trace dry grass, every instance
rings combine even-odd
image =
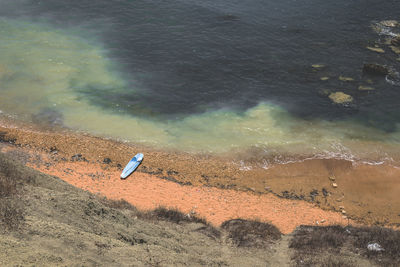
[[[353,260],[345,259],[341,258],[340,256],[336,256],[332,255],[324,256],[318,255],[318,257],[312,257],[306,256],[302,258],[295,261],[296,266],[307,266],[312,267],[316,266],[321,267],[350,267],[359,266]]]
[[[347,238],[347,234],[344,229],[340,226],[328,226],[326,227],[301,227],[296,233],[290,243],[290,248],[299,249],[316,250],[320,250],[331,249],[337,251],[342,247]]]
[[[190,222],[201,223],[206,225],[208,224],[206,220],[204,218],[200,218],[196,216],[188,214],[185,214],[176,209],[170,209],[163,207],[159,207],[155,209],[155,210],[147,212],[143,212],[140,216],[141,218],[155,220],[163,220],[179,224],[179,223],[186,222],[192,223]]]
[[[240,219],[235,219],[224,222],[221,227],[228,232],[228,236],[236,246],[241,247],[264,247],[272,242],[280,239],[282,234],[274,225],[257,221],[246,220]]]
[[[205,225],[196,230],[212,238],[217,239],[221,237],[221,233],[218,229],[214,227],[203,218],[198,217],[190,214],[185,214],[176,209],[169,209],[165,207],[159,207],[154,210],[150,211],[140,211],[134,206],[129,203],[123,199],[119,200],[113,200],[105,198],[99,200],[108,207],[116,209],[124,210],[128,210],[132,211],[134,216],[146,220],[154,222],[159,221],[166,221],[178,224],[187,223],[197,223]]]
[[[372,260],[376,263],[382,266],[400,266],[400,232],[391,229],[379,227],[353,227],[331,226],[322,227],[302,226],[295,233],[290,243],[289,247],[296,250],[292,259],[296,262],[297,266],[354,266],[354,263],[347,260],[344,251],[348,251],[360,255],[368,260]],[[383,247],[385,251],[371,251],[366,248],[371,243],[377,243]],[[330,257],[321,257],[325,253]]]
[[[0,225],[2,225],[4,229],[11,230],[17,230],[20,226],[23,219],[23,214],[24,212],[19,189],[17,177],[13,174],[12,170],[12,166],[6,161],[0,161]]]
[[[124,199],[116,200],[109,199],[105,197],[100,199],[100,202],[106,206],[110,208],[122,210],[130,210],[136,212],[138,212],[137,208],[125,200]]]
[[[385,266],[400,266],[400,231],[395,231],[391,229],[379,227],[363,227],[359,228],[352,228],[350,229],[353,239],[352,245],[361,252],[361,254],[374,261]],[[385,250],[380,252],[367,250],[367,246],[371,243],[378,243]]]

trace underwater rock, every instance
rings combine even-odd
[[[385,51],[381,48],[377,47],[373,47],[367,46],[366,48],[372,51],[379,53],[384,53]]]
[[[390,44],[392,44],[394,46],[400,46],[400,36],[396,36],[398,37],[394,37],[394,38],[390,40]]]
[[[354,79],[350,77],[340,76],[339,75],[339,80],[347,82],[350,81],[354,81]]]
[[[319,69],[325,67],[325,65],[321,64],[314,64],[310,66],[314,67],[312,68]]]
[[[371,75],[376,75],[385,76],[389,74],[389,69],[386,67],[382,65],[373,63],[368,63],[370,64],[364,64],[363,69],[363,73]]]
[[[328,96],[331,92],[330,90],[326,89],[322,89],[318,91],[318,93],[319,95],[324,97]]]
[[[390,46],[390,47],[394,53],[399,54],[400,54],[400,48],[395,46]]]
[[[340,104],[352,102],[353,98],[353,97],[349,95],[342,92],[337,92],[329,94],[329,98],[335,103]]]
[[[397,27],[399,24],[399,22],[395,20],[385,20],[378,23],[381,25],[387,27]]]
[[[366,91],[375,90],[375,88],[367,86],[360,85],[358,88],[358,90],[362,91]]]
[[[390,36],[391,37],[395,37],[399,36],[399,34],[392,31],[393,29],[394,28],[399,25],[397,21],[384,21],[370,25],[374,32],[375,32],[380,35]]]

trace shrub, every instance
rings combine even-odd
[[[400,266],[400,232],[391,229],[380,227],[353,227],[331,226],[322,227],[318,226],[301,226],[295,233],[288,247],[296,249],[293,259],[300,266],[315,266],[319,264],[322,266],[352,266],[351,263],[342,262],[344,259],[336,257],[329,259],[320,258],[323,253],[341,255],[341,247],[347,247],[345,249],[373,260],[380,265],[385,266]],[[384,248],[384,251],[371,251],[366,248],[371,243],[377,243]]]
[[[17,194],[17,185],[15,180],[0,174],[0,198],[3,198],[13,196]]]
[[[105,197],[101,199],[100,198],[100,202],[104,204],[106,206],[110,208],[122,210],[130,210],[136,212],[138,212],[137,208],[125,200],[124,199],[116,200],[109,199]]]
[[[22,206],[22,202],[19,199],[15,198],[0,198],[0,223],[5,229],[12,230],[18,230],[24,218],[24,211]]]
[[[400,266],[400,231],[396,231],[391,229],[379,227],[363,227],[359,228],[353,228],[350,230],[354,237],[353,246],[361,250],[363,255],[380,262],[388,266]],[[366,249],[369,243],[377,243],[383,247],[384,251],[379,252]]]
[[[192,215],[185,214],[176,209],[170,209],[163,207],[159,207],[152,211],[146,212],[145,211],[142,215],[138,215],[146,219],[163,220],[172,222],[177,223],[186,222],[190,222],[201,223],[206,225],[208,224],[207,222],[204,218],[200,218],[196,216]]]
[[[331,256],[333,255],[326,256],[322,256],[318,255],[318,257],[314,257],[311,255],[302,255],[302,257],[301,258],[299,254],[295,259],[295,266],[306,266],[313,267],[317,266],[322,267],[350,267],[357,266],[355,262],[355,261],[348,259],[342,258],[339,256]]]
[[[7,177],[0,173],[0,222],[3,227],[9,230],[14,230],[18,229],[23,218],[23,210],[21,201],[19,197],[17,185],[15,181],[9,177]]]
[[[303,226],[298,230],[296,231],[289,245],[290,248],[300,249],[317,250],[326,249],[328,248],[338,250],[343,245],[346,240],[348,234],[343,227],[339,226],[315,227],[309,227]]]
[[[282,234],[274,225],[257,221],[249,220],[238,219],[234,219],[225,222],[220,226],[228,232],[228,236],[233,242],[233,243],[239,247],[265,247],[269,243],[276,240],[280,239]]]

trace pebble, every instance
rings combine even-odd
[[[329,178],[331,181],[335,181],[335,177],[333,176],[329,176]]]
[[[344,210],[341,211],[342,214],[346,214],[346,211]]]
[[[339,187],[338,186],[336,183],[332,183],[332,187],[335,188]]]
[[[325,81],[329,79],[329,77],[323,76],[325,77],[321,77],[320,80]]]
[[[319,222],[323,223],[326,222],[326,221],[327,220],[323,219]]]

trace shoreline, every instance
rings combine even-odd
[[[400,169],[386,164],[378,165],[354,164],[350,161],[333,159],[314,159],[297,162],[271,166],[267,169],[255,168],[248,170],[240,170],[240,166],[230,160],[210,155],[197,155],[180,152],[157,151],[153,149],[73,132],[54,132],[25,127],[4,121],[0,125],[1,138],[4,142],[11,141],[12,146],[8,146],[9,152],[16,149],[43,159],[29,165],[43,172],[57,176],[79,187],[114,198],[118,198],[118,190],[107,195],[107,185],[117,184],[123,187],[124,181],[119,180],[119,173],[123,167],[136,152],[145,152],[145,159],[136,172],[124,182],[134,186],[137,175],[141,182],[150,181],[162,187],[172,186],[176,192],[186,192],[179,195],[182,199],[173,203],[192,203],[192,207],[181,204],[177,205],[186,212],[191,212],[195,205],[187,199],[194,189],[202,191],[207,198],[198,197],[197,202],[212,199],[211,195],[221,194],[237,206],[241,206],[238,202],[234,202],[223,194],[228,193],[242,200],[270,198],[277,202],[296,207],[285,215],[292,221],[291,214],[302,217],[311,209],[315,213],[302,221],[294,221],[288,226],[280,225],[281,229],[294,229],[300,223],[313,224],[317,221],[326,220],[326,224],[333,222],[344,224],[349,220],[362,224],[400,227],[400,214],[396,214],[400,209],[400,200],[395,200],[400,188]],[[240,215],[246,217],[252,216],[265,220],[271,220],[267,212],[261,208],[256,212]],[[208,212],[205,207],[199,214],[209,218],[224,211]],[[321,217],[318,213],[329,214],[336,218],[330,221]],[[155,204],[148,206],[138,203],[131,203],[145,209],[154,208]],[[280,204],[261,204],[264,209],[280,205]],[[87,173],[81,171],[90,166],[93,172]],[[163,190],[164,198],[169,198],[168,193]],[[163,199],[156,205],[166,205]],[[213,218],[212,223],[219,224],[218,219]],[[279,219],[274,218],[274,222],[279,227]],[[78,173],[80,178],[75,179],[73,173]],[[68,169],[74,170],[68,174],[64,171]],[[258,202],[254,200],[251,205],[256,206]],[[87,180],[94,182],[84,185]],[[337,183],[336,189],[331,185]],[[218,201],[211,205],[219,205]],[[242,209],[249,209],[249,205]],[[210,196],[207,190],[212,191]]]

